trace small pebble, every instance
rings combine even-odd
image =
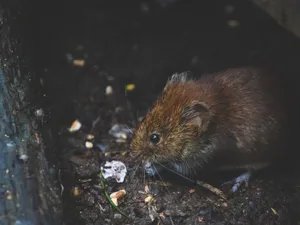
[[[24,154],[23,154],[18,158],[21,160],[25,162],[28,160],[28,155]]]
[[[172,214],[172,212],[171,211],[167,209],[167,210],[164,211],[165,215],[167,216],[171,216]]]
[[[254,207],[255,206],[254,202],[250,201],[249,204],[250,207]]]
[[[121,219],[122,217],[122,215],[118,213],[117,213],[115,214],[114,215],[114,219]]]
[[[38,108],[35,112],[35,115],[38,117],[44,116],[44,112],[42,108],[39,109]]]

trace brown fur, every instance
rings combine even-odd
[[[196,168],[213,167],[254,168],[272,162],[283,148],[287,118],[284,109],[284,96],[275,78],[270,75],[262,69],[248,67],[244,68],[230,69],[214,74],[202,76],[199,80],[188,79],[185,73],[173,75],[166,85],[161,96],[157,101],[153,108],[146,116],[139,126],[131,143],[131,151],[138,155],[144,160],[154,163],[164,164],[186,175]],[[162,140],[157,144],[151,143],[149,138],[152,133],[158,133]]]

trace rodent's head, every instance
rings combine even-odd
[[[199,147],[199,141],[202,135],[207,129],[209,125],[211,117],[211,113],[208,105],[200,100],[199,95],[199,87],[196,82],[187,78],[187,73],[174,74],[168,81],[163,91],[161,96],[157,101],[153,108],[146,116],[137,129],[131,142],[131,150],[133,154],[139,156],[143,161],[163,163],[165,162],[174,164],[186,162],[186,158],[193,156],[196,150],[200,151],[201,150],[196,148]]]

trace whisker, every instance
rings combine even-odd
[[[191,182],[195,183],[196,182],[187,177],[179,173],[174,170],[173,170],[170,168],[169,168],[158,162],[155,162],[158,164],[171,172],[172,172],[177,175]]]
[[[144,167],[143,169],[143,180],[144,186],[146,183],[146,172]]]
[[[168,188],[167,187],[166,183],[162,178],[154,164],[151,165],[154,167],[154,168],[156,172],[159,177],[159,178],[163,183],[166,188],[167,191],[170,196],[171,194]]]
[[[168,170],[189,181],[193,183],[196,183],[197,185],[202,187],[210,191],[220,197],[226,200],[227,199],[225,195],[222,191],[217,188],[216,188],[211,185],[204,182],[198,181],[196,181],[196,182],[189,178],[169,168],[158,162],[155,162],[158,164]]]
[[[175,164],[175,162],[170,160],[170,158],[165,155],[162,155],[163,159],[171,164]]]
[[[140,161],[132,173],[131,178],[133,179],[135,177],[136,173],[140,166],[142,162]]]
[[[131,129],[126,125],[125,124],[126,128],[126,131],[130,133],[131,134],[135,133],[131,130],[133,129]]]

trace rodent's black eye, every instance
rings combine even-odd
[[[150,136],[150,140],[153,144],[157,144],[160,140],[160,136],[157,134],[151,134]]]

